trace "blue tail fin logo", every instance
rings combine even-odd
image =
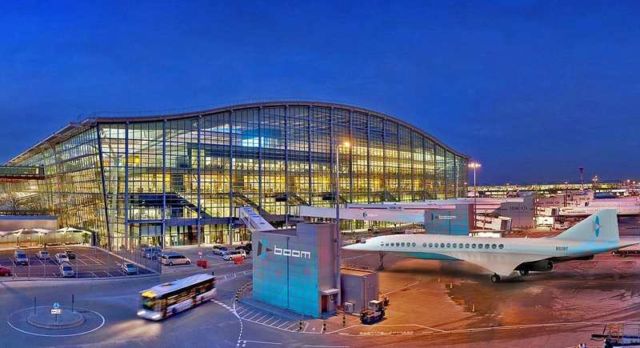
[[[594,223],[594,228],[596,239],[599,236],[600,232],[600,221],[599,216],[595,216]]]

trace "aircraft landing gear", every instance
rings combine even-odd
[[[529,274],[529,270],[525,269],[517,271],[519,272],[520,276],[527,276]]]
[[[500,282],[500,278],[501,279],[499,275],[495,274],[491,275],[491,279],[490,277],[492,283],[496,283]]]

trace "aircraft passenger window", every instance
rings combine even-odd
[[[400,246],[400,243],[398,242],[395,243],[397,248],[398,247]]]
[[[452,246],[454,248],[456,248],[456,243],[453,243]]]
[[[430,242],[428,245],[429,248],[432,248],[433,246],[432,242],[431,244]]]
[[[496,244],[492,244],[491,247],[492,249],[496,249],[497,245]]]
[[[414,241],[412,244],[412,247],[416,247],[416,243]]]
[[[427,247],[427,243],[423,243],[423,248],[426,248]]]
[[[499,244],[499,249],[503,249],[504,247],[504,245],[503,244]]]
[[[460,249],[463,248],[463,243],[459,243],[458,246]]]
[[[485,244],[485,249],[489,249],[490,247],[490,245],[489,244]]]
[[[476,244],[474,242],[472,245],[473,250],[474,249],[476,248]]]
[[[444,243],[440,243],[440,247],[443,248],[445,247],[445,244]]]
[[[483,247],[483,245],[482,244],[478,244],[478,249],[482,249]]]
[[[401,247],[404,247],[405,245],[405,243],[403,242],[401,242]]]
[[[447,243],[446,246],[448,248],[452,247],[451,246],[450,243]]]
[[[466,249],[468,249],[470,245],[468,244],[470,243],[466,243],[465,246]]]

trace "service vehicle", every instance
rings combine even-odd
[[[25,265],[29,265],[29,258],[28,258],[26,253],[22,250],[15,250],[14,255],[14,259],[16,264]]]
[[[373,300],[368,303],[368,308],[361,311],[360,315],[362,323],[368,325],[376,323],[384,319],[385,315],[385,309],[383,301]]]
[[[197,274],[185,278],[166,283],[161,284],[140,292],[141,300],[141,306],[137,313],[139,317],[151,320],[158,321],[187,310],[214,298],[217,293],[215,276],[207,274]]]

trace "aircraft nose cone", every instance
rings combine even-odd
[[[354,244],[347,245],[342,247],[343,250],[356,250],[360,249],[357,247],[359,247],[358,243],[354,243]]]

